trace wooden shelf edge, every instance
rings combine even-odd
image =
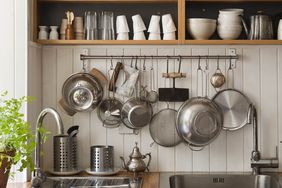
[[[185,40],[184,44],[193,45],[282,45],[282,40]]]
[[[174,45],[179,44],[179,41],[177,40],[37,40],[37,43],[43,45]]]
[[[132,4],[137,3],[178,3],[178,0],[78,0],[80,1],[76,0],[38,0],[38,2],[53,3],[134,3]]]

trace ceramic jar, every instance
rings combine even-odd
[[[50,26],[51,30],[50,34],[49,35],[49,39],[52,40],[58,40],[59,38],[59,34],[57,30],[58,30],[58,26]]]
[[[46,26],[39,26],[39,30],[40,28],[38,35],[38,39],[41,40],[48,40],[48,35],[49,35],[48,31],[48,27]]]

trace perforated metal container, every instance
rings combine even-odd
[[[53,137],[54,151],[54,171],[57,172],[69,172],[77,170],[77,138],[75,137],[70,137],[67,135],[58,135],[60,136],[55,136]]]
[[[114,146],[106,146],[96,145],[98,146],[93,146],[91,147],[90,158],[90,167],[91,171],[98,172],[103,172],[112,171],[114,170],[113,147]]]

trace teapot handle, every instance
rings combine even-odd
[[[149,172],[149,167],[151,160],[151,153],[148,153],[142,156],[144,157],[141,158],[145,159],[147,155],[148,157],[149,155],[149,159],[148,162],[146,166],[147,171]]]

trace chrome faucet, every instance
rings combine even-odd
[[[41,135],[39,129],[41,127],[45,116],[49,113],[53,115],[57,124],[58,132],[59,135],[63,135],[64,133],[63,124],[62,120],[60,116],[56,110],[52,108],[47,108],[43,110],[42,110],[38,117],[36,125],[36,139],[35,158],[35,168],[33,172],[33,177],[31,183],[31,187],[40,187],[43,182],[45,181],[46,177],[46,176],[40,167],[40,160],[41,142]]]
[[[278,155],[277,146],[276,149],[276,157],[267,159],[261,158],[261,154],[259,150],[258,149],[258,132],[257,117],[257,113],[256,109],[252,104],[251,107],[251,111],[249,114],[249,122],[252,122],[253,126],[253,150],[251,156],[251,167],[253,171],[253,174],[259,174],[261,168],[278,168],[279,166]]]

